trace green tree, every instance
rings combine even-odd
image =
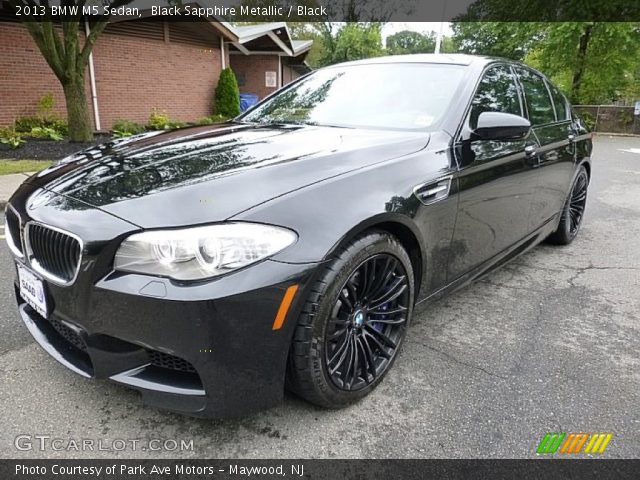
[[[561,22],[546,25],[542,42],[526,57],[527,61],[552,76],[569,95],[572,102],[585,104],[598,103],[606,103],[618,99],[626,89],[631,88],[640,60],[640,31],[637,24],[631,23],[601,22]]]
[[[383,53],[380,31],[381,27],[398,9],[398,4],[385,0],[328,0],[321,2],[314,0],[242,0],[241,5],[252,6],[279,5],[286,8],[290,5],[301,5],[316,6],[321,3],[325,7],[327,14],[325,21],[315,18],[311,19],[294,17],[288,24],[293,37],[297,39],[313,39],[314,43],[307,59],[308,63],[315,67],[319,67],[347,60],[379,55]],[[364,45],[362,40],[374,42],[371,46]],[[347,45],[347,38],[355,43],[351,46]],[[414,5],[408,4],[407,11],[411,10]],[[246,18],[245,21],[255,21],[255,18]],[[340,18],[342,22],[332,21]]]
[[[531,23],[507,22],[453,22],[452,27],[453,33],[453,42],[457,50],[462,53],[493,56],[517,60],[522,60],[534,44],[539,41],[543,33],[539,24]]]
[[[366,58],[359,55],[368,53],[372,56],[377,56],[383,52],[381,38],[377,44],[377,38],[383,25],[397,9],[398,5],[387,0],[328,0],[322,4],[326,7],[328,19],[334,19],[339,18],[345,20],[342,24],[334,21],[316,22],[312,24],[319,36],[318,44],[322,54],[318,56],[318,66],[324,66],[342,61],[346,58]],[[350,37],[359,44],[358,48],[350,49],[345,44],[346,37]],[[367,37],[376,43],[368,48],[359,41],[358,37]],[[378,29],[378,35],[373,30]]]
[[[221,72],[218,84],[215,90],[215,113],[230,118],[239,115],[240,111],[240,105],[239,90],[236,77],[231,68],[227,67]]]
[[[288,22],[287,24],[290,30],[293,39],[300,40],[312,40],[313,43],[309,52],[306,58],[306,62],[313,68],[317,67],[321,65],[321,59],[326,56],[326,50],[323,37],[315,28],[313,23],[295,22]]]
[[[441,47],[441,53],[458,53],[458,49],[456,44],[453,39],[453,37],[447,36],[443,36]]]
[[[384,52],[382,45],[381,25],[377,23],[348,23],[339,29],[336,34],[333,43],[333,49],[326,52],[326,56],[323,62],[325,64],[333,64],[348,61],[381,56]]]
[[[45,6],[44,15],[30,15],[22,16],[24,24],[47,63],[61,84],[65,98],[68,121],[68,134],[71,141],[81,142],[92,141],[93,135],[85,90],[85,75],[90,55],[97,39],[107,26],[108,16],[102,17],[91,25],[90,34],[85,38],[83,34],[84,26],[84,19],[81,8],[86,4],[86,0],[65,0],[60,3],[66,6],[78,6],[78,13],[74,15],[67,15],[61,23],[61,28],[55,28],[50,13],[48,0],[8,0],[12,6],[28,6],[34,11],[33,6]],[[105,3],[113,8],[129,3],[132,0],[112,0]]]
[[[607,103],[630,94],[637,79],[637,66],[640,62],[640,29],[638,23],[592,22],[547,22],[543,23],[487,22],[461,22],[453,24],[454,41],[459,51],[467,53],[494,56],[520,60],[538,68],[551,77],[570,98],[573,103]]]
[[[435,49],[436,39],[434,33],[421,33],[413,31],[403,30],[387,37],[386,44],[387,52],[391,55],[396,55],[422,53],[433,53]]]
[[[610,0],[606,2],[595,0],[584,0],[580,2],[561,0],[550,2],[546,0],[475,0],[464,14],[454,19],[454,38],[460,50],[470,53],[499,56],[525,61],[539,67],[556,81],[574,103],[597,103],[615,100],[634,91],[634,84],[637,80],[637,66],[640,60],[640,33],[639,24],[630,22],[620,23],[605,21],[622,18],[638,18],[640,3],[623,0]],[[575,18],[599,20],[588,22],[575,22]],[[526,20],[534,20],[539,23],[527,23]],[[491,21],[499,18],[503,23]]]

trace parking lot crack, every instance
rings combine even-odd
[[[579,287],[574,283],[579,277],[588,271],[597,270],[601,270],[605,271],[610,270],[626,270],[635,271],[640,270],[640,267],[629,267],[607,266],[596,266],[590,263],[588,266],[577,268],[568,266],[564,266],[568,269],[574,270],[575,273],[566,281],[573,287]]]
[[[423,346],[440,354],[450,361],[452,362],[483,373],[490,376],[502,379],[506,379],[507,377],[489,371],[482,367],[465,362],[446,352],[426,343],[422,343]]]

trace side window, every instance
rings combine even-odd
[[[557,87],[550,83],[548,83],[549,88],[551,91],[558,121],[563,121],[568,119],[567,103],[564,96],[560,92]]]
[[[530,121],[534,126],[538,125],[542,125],[555,122],[556,120],[552,101],[543,78],[536,74],[528,70],[522,69],[518,69],[518,73],[524,92]]]
[[[479,115],[483,112],[501,112],[522,115],[520,100],[514,76],[509,66],[501,65],[489,68],[484,74],[472,102],[469,125],[472,130],[476,128]]]

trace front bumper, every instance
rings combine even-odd
[[[90,289],[82,318],[68,315],[76,305],[68,305],[70,289],[46,283],[47,300],[54,307],[48,319],[43,318],[20,298],[17,282],[15,288],[21,317],[36,341],[59,362],[82,376],[113,381],[137,389],[146,403],[156,407],[196,416],[219,417],[237,416],[276,405],[282,401],[288,352],[295,321],[304,291],[316,265],[295,265],[266,260],[247,269],[205,284],[187,286],[175,285],[171,281],[138,275],[111,274]],[[273,324],[286,288],[293,284],[301,285],[281,329],[273,330]]]
[[[122,239],[141,228],[71,198],[54,194],[25,182],[8,202],[22,225],[16,244],[24,243],[23,225],[32,220],[71,232],[83,240],[83,250],[75,282],[65,286],[43,278],[49,314],[46,320],[24,303],[15,282],[16,296],[23,321],[38,343],[63,365],[86,377],[111,380],[132,387],[140,392],[147,403],[162,408],[198,416],[222,417],[240,415],[277,404],[282,400],[287,359],[296,317],[317,264],[293,264],[269,260],[206,282],[196,283],[181,283],[161,278],[112,271],[113,258]],[[299,288],[282,327],[273,331],[273,324],[287,287],[297,283]],[[30,258],[14,253],[15,261],[34,271]]]

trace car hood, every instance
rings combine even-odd
[[[428,144],[429,134],[424,132],[405,132],[310,126],[262,126],[239,124],[225,124],[216,126],[204,126],[150,134],[124,141],[116,141],[85,150],[30,178],[29,182],[46,190],[75,199],[88,206],[98,208],[143,228],[191,225],[224,220],[254,206],[317,182],[383,161],[420,150]]]

